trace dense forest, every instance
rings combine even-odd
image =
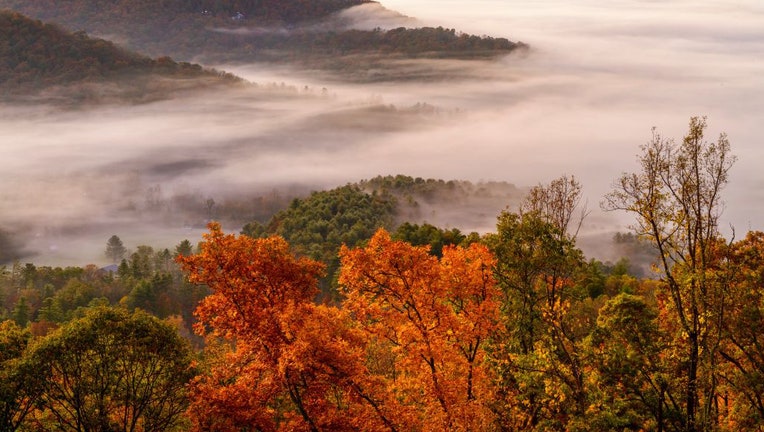
[[[147,0],[74,0],[63,2],[52,0],[42,0],[33,2],[8,0],[1,4],[11,9],[28,11],[32,15],[51,20],[70,21],[81,25],[93,19],[99,25],[107,24],[97,22],[105,17],[119,18],[144,22],[158,20],[165,22],[200,15],[213,19],[218,19],[221,24],[228,21],[238,13],[247,18],[266,23],[285,23],[296,24],[300,22],[316,20],[349,7],[366,3],[370,0],[208,0],[166,0],[159,2]]]
[[[152,59],[123,49],[106,40],[90,38],[82,32],[71,33],[53,25],[30,19],[16,12],[0,11],[0,57],[4,58],[0,65],[0,97],[5,98],[38,95],[44,91],[58,88],[59,93],[66,92],[66,87],[74,87],[67,92],[81,100],[103,98],[104,94],[113,93],[137,100],[160,98],[170,92],[184,88],[233,84],[242,81],[231,75],[205,69],[196,64],[178,63],[169,58]]]
[[[278,235],[286,239],[293,249],[299,253],[326,264],[326,274],[321,281],[322,296],[336,298],[336,273],[339,267],[338,252],[342,245],[353,247],[366,241],[380,228],[392,231],[395,238],[408,241],[415,245],[428,245],[439,255],[444,245],[459,244],[469,236],[474,239],[478,233],[463,234],[456,228],[439,228],[427,221],[429,214],[425,209],[435,207],[458,207],[460,202],[465,207],[479,208],[491,206],[480,202],[481,198],[493,203],[498,202],[507,203],[517,200],[521,193],[514,185],[499,182],[474,184],[466,181],[447,181],[399,176],[380,176],[327,191],[314,192],[305,198],[293,200],[287,208],[275,214],[266,222],[252,221],[243,227],[242,233],[254,238]]]
[[[377,62],[399,56],[406,58],[488,58],[506,54],[525,45],[502,38],[482,37],[458,33],[454,29],[434,28],[399,28],[391,30],[356,30],[333,24],[328,17],[350,7],[370,2],[364,0],[284,1],[262,0],[236,1],[153,1],[131,0],[109,1],[83,0],[62,2],[0,0],[0,8],[8,8],[47,22],[53,22],[73,31],[82,31],[118,41],[130,49],[156,56],[167,56],[188,61],[201,59],[208,63],[259,61],[298,63],[324,69],[368,69]],[[348,58],[338,63],[325,61],[339,56]]]
[[[752,232],[740,239],[726,240],[719,232],[722,193],[735,160],[725,135],[707,141],[705,118],[691,118],[687,136],[677,143],[656,133],[642,149],[636,171],[617,178],[602,207],[634,215],[634,232],[615,236],[615,243],[651,246],[655,275],[636,275],[627,260],[609,264],[587,259],[576,245],[581,184],[568,175],[530,189],[518,206],[499,212],[495,231],[481,235],[402,221],[396,203],[465,186],[459,183],[398,177],[382,177],[297,199],[269,219],[248,224],[240,235],[226,234],[214,221],[198,246],[186,239],[171,250],[140,246],[131,252],[115,234],[104,245],[114,267],[51,268],[17,263],[0,271],[0,392],[1,430],[187,430],[210,431],[273,430],[511,430],[756,431],[764,427],[763,383],[764,354],[758,329],[764,324],[762,287],[764,233]]]

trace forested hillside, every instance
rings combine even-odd
[[[55,0],[37,0],[32,2],[17,0],[4,0],[1,5],[10,9],[27,11],[31,15],[48,20],[59,21],[68,25],[83,25],[90,23],[100,30],[105,30],[108,22],[101,22],[105,19],[125,19],[136,22],[157,22],[168,23],[179,22],[202,15],[211,22],[224,23],[230,21],[237,13],[248,19],[255,20],[260,24],[295,23],[316,20],[349,7],[369,2],[370,0],[183,0],[166,0],[162,1],[140,0],[71,0],[63,2]]]
[[[336,272],[339,267],[338,251],[343,244],[350,247],[362,244],[381,228],[393,231],[396,238],[408,241],[415,245],[430,245],[438,255],[445,245],[463,243],[468,237],[456,228],[439,228],[434,225],[443,216],[438,213],[449,212],[489,211],[497,212],[507,203],[519,200],[522,193],[514,185],[499,182],[474,184],[466,181],[447,181],[399,176],[380,176],[327,191],[315,192],[306,198],[293,200],[289,207],[277,213],[268,222],[253,221],[244,226],[242,233],[255,238],[279,235],[286,239],[296,252],[327,264],[326,275],[321,281],[322,296],[336,298],[337,292]],[[473,233],[469,237],[474,241],[478,236]]]
[[[83,33],[70,33],[56,26],[28,18],[16,12],[0,11],[0,56],[3,60],[0,64],[0,93],[5,97],[17,95],[34,95],[52,87],[62,87],[85,83],[92,88],[78,87],[71,95],[80,99],[98,98],[98,91],[106,91],[105,85],[97,89],[91,87],[96,84],[110,84],[124,87],[115,91],[125,93],[137,98],[160,98],[164,93],[182,87],[182,80],[193,80],[195,86],[231,83],[240,81],[233,76],[203,69],[200,65],[176,62],[169,58],[152,59],[123,49],[106,40],[90,38]]]
[[[99,99],[110,93],[133,100],[155,99],[163,97],[166,93],[186,87],[196,87],[233,84],[242,81],[232,75],[204,69],[199,65],[176,62],[169,58],[154,59],[119,48],[109,41],[91,38],[83,33],[70,33],[56,26],[28,18],[16,12],[2,11],[0,15],[0,55],[4,60],[0,65],[0,92],[6,97],[35,95],[53,87],[58,87],[58,96],[82,99]]]
[[[337,26],[326,18],[339,11],[368,2],[364,0],[296,0],[284,1],[262,0],[238,1],[172,1],[154,2],[138,0],[103,1],[81,0],[68,2],[0,0],[0,6],[21,12],[34,18],[57,23],[73,31],[82,31],[117,41],[128,48],[154,56],[171,56],[176,59],[213,62],[273,61],[306,64],[320,68],[371,68],[370,62],[397,56],[439,58],[487,58],[508,53],[524,46],[503,38],[481,37],[458,33],[453,29],[435,28],[355,30]],[[326,62],[330,58],[353,55],[352,61]]]

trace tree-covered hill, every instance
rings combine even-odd
[[[467,208],[477,208],[485,211],[496,212],[509,203],[520,199],[523,192],[512,184],[502,182],[477,184],[466,181],[451,181],[417,178],[404,175],[381,176],[329,190],[313,192],[307,197],[294,199],[288,207],[272,216],[269,221],[253,221],[245,225],[242,232],[250,237],[265,237],[276,234],[285,238],[297,253],[325,263],[327,276],[321,281],[322,294],[332,296],[336,294],[336,273],[339,266],[338,252],[343,244],[350,247],[365,244],[379,228],[394,230],[394,236],[417,245],[429,245],[433,254],[439,254],[444,245],[475,241],[477,234],[465,235],[455,228],[443,229],[431,224],[439,222],[438,212],[454,209],[468,213]]]
[[[96,20],[107,18],[119,18],[135,21],[172,22],[178,19],[201,16],[209,23],[224,23],[235,18],[239,20],[252,20],[262,24],[274,24],[278,23],[291,24],[316,20],[346,8],[370,2],[369,0],[159,0],[36,0],[32,2],[24,0],[4,0],[2,4],[13,9],[26,11],[36,16],[68,23],[77,23],[98,26],[107,23]]]
[[[271,61],[306,64],[321,69],[331,68],[336,64],[325,59],[353,56],[352,64],[361,68],[379,57],[432,58],[487,58],[508,53],[525,45],[502,38],[478,37],[439,27],[358,30],[337,24],[337,13],[351,7],[371,2],[367,0],[267,0],[215,1],[209,0],[179,1],[119,0],[115,1],[89,0],[53,1],[0,0],[0,8],[9,8],[41,20],[54,22],[74,31],[82,31],[112,40],[131,49],[154,56],[167,56],[188,61],[221,62]],[[347,68],[348,61],[339,61],[339,67]]]
[[[160,97],[162,92],[180,87],[180,81],[193,79],[195,87],[199,85],[199,79],[206,79],[210,84],[231,83],[240,81],[233,76],[205,69],[198,65],[186,63],[178,63],[167,57],[154,59],[123,49],[108,41],[89,37],[82,32],[70,33],[56,26],[29,18],[19,13],[10,11],[0,11],[0,94],[4,98],[23,95],[37,94],[52,87],[65,87],[86,83],[94,92],[93,85],[108,84],[117,86],[116,93],[129,93],[136,97]],[[80,85],[77,92],[80,99],[94,96]],[[103,92],[105,87],[100,86],[98,91]]]

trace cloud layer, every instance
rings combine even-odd
[[[212,197],[218,204],[235,196],[244,201],[285,188],[296,190],[330,187],[382,174],[397,174],[448,179],[508,181],[518,185],[533,185],[565,174],[574,175],[583,182],[590,209],[594,209],[619,173],[635,169],[635,156],[655,125],[663,135],[681,139],[691,115],[708,115],[709,140],[726,130],[738,159],[726,195],[725,223],[735,224],[737,230],[764,229],[764,177],[759,166],[764,157],[759,131],[764,102],[764,10],[757,1],[621,1],[605,3],[590,1],[396,0],[383,3],[388,8],[419,19],[423,25],[437,25],[529,43],[532,51],[492,62],[400,61],[394,66],[410,73],[449,71],[442,79],[364,84],[345,83],[323,73],[260,65],[216,65],[260,84],[256,89],[234,93],[207,93],[178,100],[127,107],[113,106],[67,112],[26,107],[0,107],[0,229],[19,232],[36,262],[62,264],[100,262],[109,235],[118,233],[128,245],[149,244],[168,248],[185,238],[195,241],[202,229],[205,200]],[[605,235],[628,225],[628,216],[594,211],[585,225],[587,232]],[[452,221],[451,225],[466,229],[491,229],[496,214]],[[167,204],[180,195],[188,201],[151,212],[151,198],[156,194]],[[372,22],[368,11],[356,10],[356,22]],[[435,113],[414,109],[419,102],[439,108]],[[595,256],[607,253],[593,245],[587,252]],[[199,212],[179,212],[197,204]]]

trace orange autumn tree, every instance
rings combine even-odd
[[[256,430],[260,431],[293,430],[298,431],[341,430],[398,430],[389,418],[395,410],[371,394],[380,387],[369,375],[364,360],[363,336],[339,309],[313,303],[323,265],[313,260],[293,257],[285,240],[279,237],[260,239],[223,234],[220,225],[212,224],[198,255],[177,258],[187,272],[192,283],[207,284],[213,293],[203,300],[195,312],[199,322],[195,330],[200,334],[211,334],[212,338],[202,365],[207,371],[192,381],[190,414],[196,430],[215,431]]]
[[[389,401],[397,401],[401,404],[399,415],[411,430],[486,430],[491,428],[493,418],[488,405],[492,399],[489,370],[485,363],[485,351],[488,340],[499,326],[499,292],[493,277],[494,257],[483,245],[473,244],[469,248],[451,247],[444,249],[442,259],[429,255],[427,247],[416,247],[404,242],[393,242],[388,233],[380,229],[365,248],[353,249],[343,248],[340,253],[342,265],[339,281],[345,295],[344,309],[352,313],[365,334],[370,370],[386,381],[387,394],[379,398]]]
[[[492,273],[494,258],[483,245],[445,248],[441,260],[430,255],[427,248],[392,241],[385,231],[378,232],[364,249],[343,249],[340,282],[347,297],[341,308],[313,303],[324,266],[310,259],[294,257],[283,238],[254,239],[244,236],[225,235],[218,224],[212,224],[198,255],[178,258],[193,283],[207,284],[212,292],[197,308],[197,333],[210,336],[200,367],[204,372],[192,381],[190,415],[196,431],[284,430],[319,431],[487,430],[494,423],[488,404],[492,399],[490,369],[484,364],[486,343],[499,327],[498,292]]]

